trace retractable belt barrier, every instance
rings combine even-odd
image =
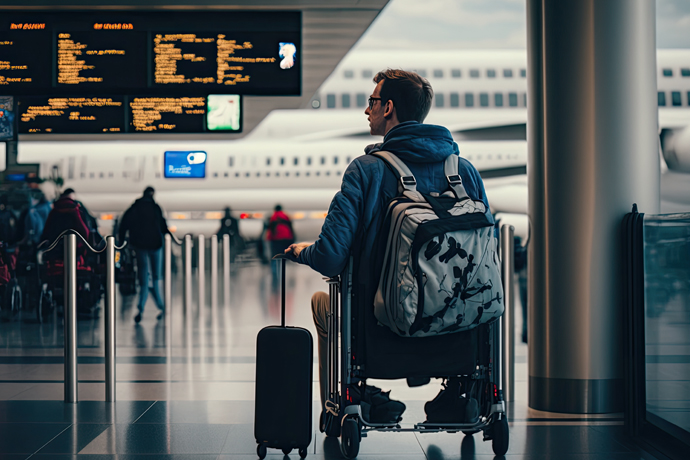
[[[115,366],[115,250],[124,248],[125,244],[119,247],[115,245],[115,238],[111,235],[105,238],[105,247],[100,250],[96,250],[79,234],[73,230],[66,230],[59,235],[44,252],[53,251],[63,237],[65,242],[64,247],[64,403],[78,403],[77,331],[77,237],[79,237],[90,251],[96,254],[106,252],[105,325],[105,398],[108,403],[116,401],[115,390],[116,375]],[[39,248],[48,242],[44,241],[40,244]]]

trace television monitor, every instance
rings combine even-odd
[[[166,151],[164,155],[164,177],[169,178],[205,178],[206,168],[207,153],[203,151]]]
[[[238,95],[209,95],[207,100],[206,126],[208,131],[218,131],[241,132],[242,128],[241,124],[242,120],[242,110],[241,97]]]

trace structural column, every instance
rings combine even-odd
[[[622,411],[622,280],[620,228],[622,218],[637,202],[641,212],[656,213],[659,206],[659,165],[656,93],[655,3],[647,0],[527,0],[528,54],[528,147],[529,212],[531,231],[529,253],[529,406],[540,410],[577,413],[601,413]]]

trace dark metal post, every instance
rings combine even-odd
[[[515,341],[514,288],[514,227],[510,225],[506,224],[501,227],[500,240],[501,247],[502,277],[504,293],[504,300],[505,310],[501,320],[502,324],[501,330],[502,332],[502,387],[505,401],[509,402],[514,401],[514,385],[515,375],[514,371],[515,351]]]
[[[171,363],[172,351],[172,238],[170,234],[166,234],[164,242],[164,292],[165,314],[165,319],[166,351],[169,365]]]
[[[115,312],[116,308],[115,285],[115,238],[109,235],[106,239],[106,282],[105,315],[105,393],[106,402],[114,402],[116,399],[116,355]]]
[[[226,308],[229,308],[230,304],[230,285],[231,281],[230,272],[230,240],[229,235],[225,234],[223,237],[223,274],[224,278],[223,282],[224,286],[224,303]]]

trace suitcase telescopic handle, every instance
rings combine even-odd
[[[273,260],[280,260],[281,268],[281,327],[285,327],[286,325],[286,274],[285,276],[286,268],[286,262],[289,258],[289,256],[285,254],[278,254],[273,257]]]

